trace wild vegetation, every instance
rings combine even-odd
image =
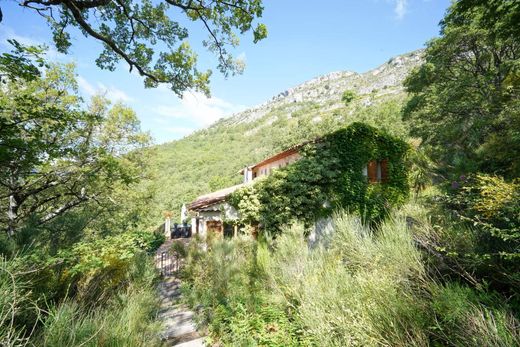
[[[141,178],[142,168],[147,159],[149,136],[140,131],[138,119],[132,110],[121,104],[112,105],[102,97],[93,97],[87,110],[78,95],[73,65],[47,64],[39,47],[25,47],[13,41],[14,51],[0,56],[0,69],[3,83],[0,93],[1,112],[0,117],[0,208],[2,212],[0,222],[3,231],[0,236],[0,345],[5,346],[36,345],[40,346],[111,345],[140,346],[157,338],[154,316],[157,305],[154,287],[156,275],[154,267],[147,253],[154,250],[162,241],[160,237],[139,226],[145,218],[147,197],[146,191],[127,193]]]
[[[307,147],[302,160],[234,196],[244,222],[262,223],[264,232],[256,240],[245,233],[233,239],[194,240],[186,251],[177,245],[175,251],[185,257],[183,293],[186,302],[196,310],[198,322],[216,345],[330,346],[520,346],[520,107],[519,36],[520,3],[515,0],[455,0],[441,24],[441,36],[427,43],[426,50],[397,57],[368,74],[335,73],[284,92],[268,103],[220,121],[181,140],[151,148],[149,136],[141,131],[135,112],[123,104],[112,104],[99,95],[86,103],[78,95],[73,65],[48,64],[40,47],[26,47],[13,40],[13,52],[0,54],[0,226],[4,232],[0,233],[0,344],[8,346],[130,346],[159,345],[155,285],[158,278],[149,255],[164,239],[153,231],[164,210],[179,211],[179,207],[199,194],[240,182],[239,169],[289,146],[319,137],[326,139],[320,154]],[[206,91],[209,73],[198,73],[192,50],[177,41],[187,34],[164,14],[169,5],[181,10],[191,20],[213,23],[223,30],[208,47],[218,51],[221,71],[234,72],[237,65],[217,43],[233,37],[233,30],[248,31],[262,12],[261,0],[239,2],[247,9],[235,8],[225,1],[212,2],[215,12],[200,2],[171,1],[131,6],[126,2],[85,2],[79,10],[67,1],[52,2],[45,11],[58,8],[62,16],[48,19],[60,52],[70,47],[69,25],[82,27],[87,35],[108,43],[97,64],[111,70],[121,58],[145,76],[148,87],[166,81],[177,94],[192,86]],[[359,170],[367,160],[393,158],[388,185],[368,185]],[[331,213],[334,232],[311,246],[306,238],[313,221]],[[159,40],[167,43],[170,51],[156,57],[145,44]],[[106,11],[99,28],[91,28],[89,12]],[[255,41],[266,36],[265,26],[255,28]],[[377,218],[378,223],[367,223],[366,215]],[[180,69],[179,81],[171,74]],[[26,1],[29,6],[44,2]]]
[[[265,233],[256,240],[244,236],[238,239],[209,241],[207,252],[194,243],[189,251],[184,276],[187,302],[198,308],[200,324],[206,327],[213,342],[225,345],[240,345],[421,346],[519,346],[520,197],[518,186],[519,111],[518,79],[519,35],[509,26],[520,14],[517,1],[482,1],[462,0],[453,3],[442,24],[441,36],[427,44],[422,64],[407,77],[405,84],[409,96],[402,107],[404,136],[413,147],[408,164],[409,182],[414,194],[408,204],[389,213],[388,218],[379,225],[364,224],[360,211],[337,211],[333,223],[334,232],[318,245],[310,246],[306,239],[309,224],[305,217],[315,220],[320,209],[313,205],[303,217],[291,206],[299,202],[298,197],[281,209],[276,206],[283,196],[293,196],[281,188],[292,180],[284,169],[259,184],[259,194],[248,188],[237,194],[254,203],[244,216],[263,221]],[[261,209],[286,212],[284,223],[261,217]],[[341,98],[348,110],[358,97],[348,88]],[[261,197],[265,187],[276,193],[283,191],[274,201]],[[300,175],[314,177],[312,167],[306,166],[304,158]],[[335,186],[334,190],[349,189],[345,186]],[[304,203],[314,199],[299,197]],[[396,128],[388,127],[387,131],[395,132]]]
[[[334,233],[328,241],[328,247],[309,248],[304,236],[304,229],[300,224],[284,230],[278,238],[259,242],[247,237],[229,240],[212,240],[204,252],[201,244],[192,243],[184,272],[185,285],[184,292],[188,302],[195,306],[201,305],[199,313],[200,324],[206,324],[212,341],[226,345],[259,345],[392,346],[460,345],[469,346],[512,346],[520,344],[517,321],[508,303],[496,294],[473,288],[464,283],[442,280],[429,265],[417,244],[438,237],[439,225],[432,225],[427,217],[427,211],[416,205],[406,205],[387,219],[376,232],[363,225],[357,216],[342,212],[337,213],[334,218]],[[406,219],[412,215],[415,219],[415,227],[410,229]]]

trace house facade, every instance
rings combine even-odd
[[[304,146],[310,143],[315,144],[321,141],[318,139],[296,145],[267,158],[253,165],[247,166],[238,172],[243,176],[243,183],[207,194],[198,197],[186,206],[192,217],[191,222],[193,233],[204,236],[211,232],[224,236],[230,237],[237,234],[238,228],[236,221],[239,219],[239,215],[235,208],[227,201],[229,196],[238,189],[247,185],[254,184],[256,179],[270,175],[273,171],[287,166],[299,160],[302,156],[300,152]],[[387,160],[382,160],[378,161],[372,160],[367,163],[363,170],[363,174],[369,183],[384,183],[388,176],[388,164]],[[320,229],[329,228],[322,221],[318,221],[315,229]]]
[[[254,180],[261,177],[269,175],[273,170],[284,167],[293,163],[301,158],[299,151],[306,143],[303,143],[287,149],[250,166],[247,166],[238,172],[243,176],[243,183],[207,194],[198,197],[192,202],[187,205],[188,210],[192,216],[191,221],[192,229],[193,233],[205,236],[208,232],[212,232],[220,234],[224,236],[232,236],[237,234],[238,230],[238,226],[234,223],[238,218],[238,214],[234,207],[229,204],[226,200],[234,191],[249,184],[254,184]]]

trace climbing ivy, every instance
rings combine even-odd
[[[376,223],[386,216],[391,206],[397,205],[405,200],[409,191],[406,167],[404,163],[409,147],[405,142],[363,123],[354,123],[349,126],[329,134],[315,142],[305,145],[300,152],[302,158],[293,164],[276,170],[268,176],[257,179],[254,184],[242,188],[231,194],[230,203],[239,211],[241,224],[252,225],[258,224],[264,230],[277,234],[283,225],[298,220],[309,226],[319,218],[329,216],[335,209],[344,208],[357,213],[368,223]],[[388,176],[384,184],[370,184],[363,174],[363,169],[371,159],[379,161],[388,159]]]

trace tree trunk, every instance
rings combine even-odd
[[[9,197],[8,218],[8,228],[7,232],[9,237],[13,237],[14,236],[17,217],[18,205],[14,195],[10,195]]]

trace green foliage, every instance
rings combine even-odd
[[[143,231],[140,217],[147,212],[150,190],[145,186],[136,187],[149,152],[142,149],[148,142],[149,136],[140,131],[138,119],[131,109],[121,104],[112,105],[103,98],[94,96],[87,112],[78,94],[73,65],[48,64],[39,58],[40,49],[17,45],[14,54],[4,54],[0,59],[3,86],[0,92],[0,164],[3,168],[0,173],[0,227],[3,231],[0,238],[0,344],[8,346],[31,345],[63,346],[68,345],[142,345],[144,341],[158,343],[152,321],[156,308],[154,287],[156,272],[147,253],[154,251],[164,240],[164,235]],[[42,66],[46,68],[45,73],[37,73]]]
[[[0,66],[4,67],[0,76],[0,82],[12,80],[18,78],[28,81],[33,80],[41,75],[39,70],[47,64],[42,57],[44,51],[44,47],[27,47],[13,39],[6,41],[14,47],[14,51],[10,53],[5,52],[0,55]]]
[[[491,235],[500,239],[509,244],[510,250],[520,251],[519,247],[520,235],[520,183],[516,182],[508,182],[498,176],[477,175],[461,182],[462,186],[457,191],[451,201],[454,205],[453,207],[468,218],[472,224],[486,231]],[[501,256],[507,256],[507,253]]]
[[[101,68],[113,71],[121,60],[129,66],[131,72],[134,68],[144,79],[145,87],[155,87],[160,83],[167,83],[174,92],[181,97],[186,90],[197,89],[209,93],[209,79],[212,71],[199,71],[197,63],[197,55],[191,48],[187,40],[189,33],[187,28],[189,22],[197,22],[207,31],[208,37],[202,42],[203,46],[216,55],[218,59],[217,67],[225,76],[243,71],[243,62],[236,60],[229,51],[238,46],[239,42],[238,35],[252,31],[254,44],[268,36],[266,25],[254,21],[262,16],[263,8],[261,0],[229,1],[218,0],[209,3],[201,1],[170,0],[155,2],[149,1],[97,1],[74,3],[65,0],[49,2],[41,0],[32,0],[19,4],[29,10],[36,11],[47,19],[57,50],[62,53],[67,53],[72,43],[70,31],[77,27],[84,36],[96,40],[103,45],[103,50],[96,60],[96,64]]]
[[[351,90],[347,90],[342,94],[342,98],[341,99],[346,106],[347,106],[355,99],[356,95],[357,94],[353,91]]]
[[[3,63],[0,68],[9,78],[0,92],[0,136],[2,143],[0,150],[0,165],[4,168],[0,174],[0,209],[4,212],[0,218],[0,227],[11,236],[25,228],[42,228],[57,218],[78,207],[92,203],[107,203],[115,187],[133,184],[139,179],[143,161],[137,153],[139,149],[148,144],[149,136],[141,132],[135,111],[119,103],[109,109],[109,102],[100,97],[93,98],[90,110],[85,111],[78,95],[73,65],[49,65],[43,77],[32,76],[29,80],[11,64]],[[14,55],[23,60],[25,50],[32,52],[32,48],[18,48]]]
[[[72,249],[59,252],[58,257],[64,259],[66,268],[65,272],[61,276],[61,280],[74,285],[75,290],[74,294],[83,301],[93,303],[100,303],[106,301],[123,284],[129,282],[130,270],[137,262],[149,262],[144,253],[155,250],[165,240],[158,235],[146,232],[133,232],[99,239],[87,240],[75,244]]]
[[[412,95],[404,111],[406,118],[410,120],[412,135],[421,137],[435,160],[439,162],[444,170],[455,176],[479,171],[504,175],[509,178],[520,176],[517,154],[520,148],[520,84],[519,35],[507,26],[520,13],[517,1],[492,1],[465,0],[454,2],[442,23],[441,37],[432,40],[427,45],[424,64],[409,76],[404,85]]]
[[[230,201],[239,211],[243,223],[254,224],[260,223],[267,231],[278,232],[283,225],[298,220],[309,226],[319,218],[330,215],[334,209],[341,207],[360,214],[368,222],[377,222],[385,217],[390,207],[404,202],[409,190],[405,162],[408,147],[406,143],[364,124],[355,123],[346,128],[324,136],[317,143],[307,145],[303,152],[303,158],[293,164],[277,170],[266,178],[260,179],[253,185],[240,189],[231,195]],[[369,184],[367,179],[363,174],[363,168],[372,160],[388,160],[388,176],[386,182],[379,184]]]
[[[265,273],[265,265],[261,259],[261,254],[266,255],[267,250],[253,241],[245,238],[238,238],[231,240],[218,240],[208,245],[208,252],[202,251],[202,245],[192,243],[182,277],[189,281],[189,285],[184,285],[183,290],[184,296],[189,303],[194,306],[202,304],[203,308],[198,317],[201,323],[207,323],[211,338],[225,345],[256,345],[291,346],[306,345],[301,338],[301,332],[291,320],[283,306],[271,301],[263,286],[268,279]]]
[[[150,244],[144,244],[142,235],[136,234],[132,236],[119,237],[80,243],[70,252],[61,252],[57,258],[50,258],[47,254],[36,251],[2,262],[0,270],[0,308],[0,341],[8,346],[17,345],[22,337],[36,345],[59,346],[67,345],[75,346],[88,341],[92,346],[103,345],[141,345],[147,338],[152,344],[156,342],[157,325],[154,321],[157,304],[155,288],[157,275],[152,259],[141,250]]]
[[[477,175],[454,183],[459,186],[452,190],[443,200],[446,207],[455,212],[458,222],[470,228],[470,247],[462,247],[457,243],[448,243],[451,252],[454,252],[454,256],[462,258],[462,262],[477,276],[487,281],[494,287],[508,293],[520,303],[520,294],[518,290],[520,283],[520,225],[520,184],[516,182],[508,182],[497,176]]]
[[[409,152],[407,167],[408,166],[410,170],[409,176],[410,180],[410,184],[416,198],[420,192],[424,190],[428,187],[432,185],[432,179],[436,166],[434,162],[430,159],[423,147],[418,147],[418,146]]]
[[[158,304],[154,284],[155,271],[151,262],[147,259],[141,258],[133,265],[139,267],[129,272],[132,283],[127,289],[119,290],[104,306],[93,309],[83,307],[74,301],[66,301],[56,307],[52,307],[48,316],[45,320],[43,330],[38,338],[37,344],[43,346],[141,346],[146,345],[159,346],[160,342],[158,338],[159,326],[155,319]]]
[[[232,346],[238,342],[247,345],[322,346],[412,346],[439,345],[476,346],[483,341],[492,346],[512,346],[520,343],[520,337],[517,330],[518,321],[500,295],[475,290],[460,284],[439,284],[429,275],[437,271],[419,250],[404,217],[414,206],[407,206],[408,211],[401,211],[383,223],[376,234],[364,226],[358,217],[342,213],[334,216],[334,232],[330,237],[328,249],[320,246],[309,249],[302,226],[294,226],[273,240],[258,242],[243,236],[232,240],[217,240],[204,251],[202,245],[191,244],[184,273],[185,285],[183,289],[188,302],[198,308],[200,322],[207,325],[213,343]],[[425,214],[423,222],[428,220]]]

